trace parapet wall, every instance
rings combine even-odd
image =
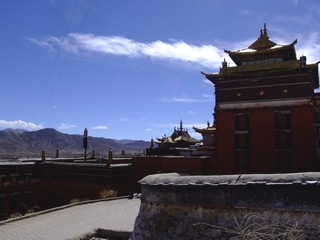
[[[131,239],[227,239],[238,234],[241,228],[252,232],[257,231],[268,232],[267,226],[271,227],[273,232],[280,231],[273,226],[282,226],[283,231],[298,229],[312,239],[319,239],[320,233],[320,173],[297,173],[293,174],[269,174],[210,176],[182,176],[178,174],[160,174],[147,176],[140,181],[142,192],[141,205],[140,210]],[[262,223],[265,230],[261,230]],[[234,230],[236,225],[239,230]]]

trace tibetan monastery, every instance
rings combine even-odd
[[[202,73],[214,84],[216,105],[214,113],[215,129],[215,158],[213,171],[220,174],[229,173],[260,173],[281,172],[314,171],[320,167],[319,149],[320,103],[320,96],[314,91],[319,87],[318,62],[307,64],[307,56],[302,56],[297,59],[295,50],[296,40],[286,45],[280,45],[270,40],[265,24],[257,40],[247,48],[234,51],[224,50],[237,66],[229,66],[225,60],[218,73]]]

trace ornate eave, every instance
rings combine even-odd
[[[216,128],[214,127],[201,128],[193,127],[193,129],[197,132],[201,134],[208,133],[206,134],[211,134],[215,132],[216,130]]]
[[[285,45],[277,45],[271,48],[259,50],[254,50],[249,48],[233,51],[224,50],[234,62],[237,66],[241,66],[245,62],[257,60],[270,59],[281,59],[285,61],[292,60],[296,60],[296,53],[294,45],[298,42],[295,39],[291,44]]]
[[[222,78],[222,75],[219,73],[206,73],[202,71],[201,70],[201,74],[202,74],[210,81],[214,84],[215,84],[218,79]]]

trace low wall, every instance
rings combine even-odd
[[[209,176],[182,176],[178,174],[159,174],[147,176],[140,181],[142,191],[141,208],[135,223],[135,229],[130,239],[228,239],[232,236],[247,236],[255,234],[261,239],[268,234],[284,234],[294,234],[298,237],[307,236],[311,239],[320,239],[320,173],[296,173],[294,174],[268,174]]]

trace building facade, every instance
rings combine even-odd
[[[318,169],[318,161],[317,157],[319,128],[316,128],[317,120],[317,109],[315,89],[319,88],[318,63],[307,64],[306,57],[302,56],[297,60],[295,48],[296,40],[287,45],[280,45],[270,40],[265,25],[256,41],[247,48],[235,51],[224,50],[237,66],[231,66],[224,60],[219,72],[211,74],[203,73],[214,85],[216,105],[214,113],[216,141],[214,171],[220,174],[229,173],[257,173],[311,171]]]

